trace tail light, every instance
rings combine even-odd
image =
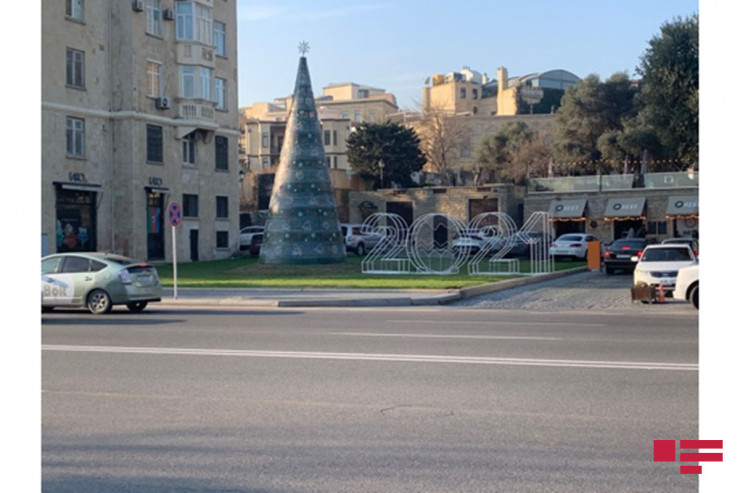
[[[577,248],[582,246],[582,244],[580,243],[572,243],[574,244],[570,244],[569,247],[575,247]]]
[[[552,243],[551,242],[550,247],[556,247],[557,245],[556,243]]]
[[[637,255],[638,259],[641,259],[641,257],[643,253],[642,249],[641,251],[640,249],[636,254],[636,257]]]
[[[127,285],[128,285],[132,284],[132,282],[130,274],[128,270],[124,269],[124,270],[120,271],[118,275],[120,280],[122,284]]]
[[[611,258],[613,254],[611,254],[613,253],[608,251],[606,252],[605,253],[605,258]]]
[[[632,248],[628,246],[622,246],[621,249],[624,250],[629,250]]]

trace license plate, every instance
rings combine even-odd
[[[622,254],[618,255],[617,254],[616,258],[621,259],[626,259],[631,258],[631,255],[627,255]]]
[[[138,283],[147,284],[152,282],[152,276],[150,275],[142,275],[137,278]]]

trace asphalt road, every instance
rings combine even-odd
[[[652,462],[652,440],[698,438],[697,315],[691,310],[650,312],[626,310],[583,311],[507,310],[446,307],[323,309],[168,309],[155,307],[139,315],[117,312],[99,318],[78,311],[43,315],[43,441],[42,460],[43,492],[109,492],[217,491],[284,492],[309,491],[431,492],[438,491],[570,492],[697,491],[697,476],[679,475],[678,464]]]

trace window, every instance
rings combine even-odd
[[[222,110],[226,109],[226,80],[221,78],[215,77],[215,96],[216,108]]]
[[[213,22],[215,54],[226,58],[226,35],[225,30],[226,28],[224,23],[216,21]]]
[[[216,218],[228,218],[228,196],[216,196]]]
[[[67,156],[84,157],[85,153],[85,123],[83,119],[67,117],[66,124],[66,146]]]
[[[263,133],[262,136],[262,147],[264,148],[268,148],[269,144],[269,137],[267,133]]]
[[[208,45],[213,45],[213,30],[211,14],[211,8],[192,2],[181,1],[176,3],[176,36],[178,40],[190,40],[199,42]]]
[[[157,98],[161,96],[161,88],[162,66],[159,62],[147,61],[147,92],[148,96]]]
[[[228,138],[224,136],[216,136],[214,140],[215,140],[215,166],[217,170],[228,170]]]
[[[478,98],[478,90],[477,88],[473,88],[472,91],[472,98],[475,100],[479,99]]]
[[[212,69],[200,67],[200,98],[204,100],[208,101],[212,100],[211,85],[211,79]]]
[[[147,160],[148,162],[161,163],[163,162],[163,132],[161,126],[146,124],[146,146]]]
[[[86,258],[73,256],[70,256],[65,259],[61,272],[67,273],[88,272],[90,265],[90,260]]]
[[[197,98],[210,101],[212,99],[211,88],[211,83],[212,69],[200,67],[190,66],[181,66],[181,97],[189,99],[193,99]]]
[[[66,0],[66,5],[65,14],[67,18],[79,21],[84,21],[84,0]]]
[[[182,143],[183,163],[192,165],[196,165],[195,153],[196,155],[196,142],[194,133],[191,133],[183,138]]]
[[[466,88],[462,87],[461,89],[460,87],[460,97],[461,99],[465,99],[466,97]]]
[[[332,133],[333,139],[333,145],[336,146],[337,144],[337,132],[335,129]]]
[[[224,249],[225,248],[229,248],[228,233],[227,231],[218,231],[216,234],[216,248]]]
[[[181,66],[181,96],[184,98],[191,98],[191,99],[195,97],[195,67],[191,66]]]
[[[67,48],[66,53],[66,85],[74,87],[81,88],[85,88],[84,65],[84,52],[75,49]]]
[[[161,37],[162,35],[162,15],[161,0],[146,0],[146,18],[147,22],[146,27],[146,33]]]
[[[198,195],[192,194],[183,194],[183,217],[198,217]]]
[[[329,130],[325,130],[324,133],[324,145],[326,146],[331,145],[331,131]]]
[[[354,121],[356,122],[360,122],[361,120],[361,112],[357,110],[355,111],[354,112]]]

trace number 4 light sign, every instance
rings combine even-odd
[[[171,202],[168,206],[167,210],[168,212],[168,220],[172,228],[172,248],[173,270],[173,297],[177,300],[177,256],[176,233],[176,228],[181,224],[183,215],[180,205],[176,202]]]

